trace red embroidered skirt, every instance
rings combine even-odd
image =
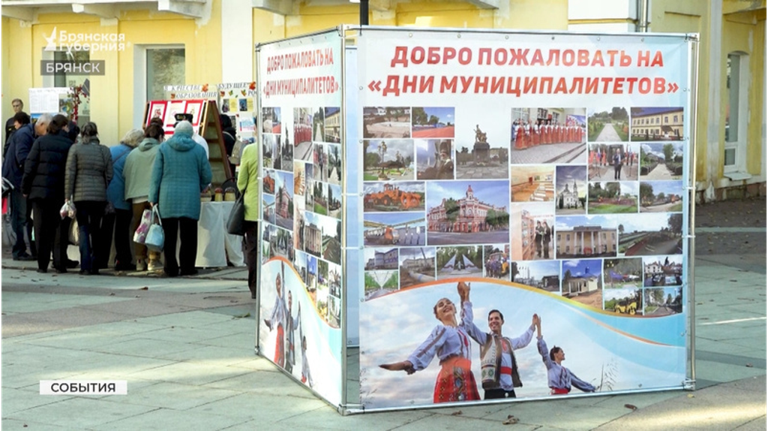
[[[433,398],[434,403],[480,400],[475,379],[471,369],[471,361],[467,359],[456,356],[448,359],[443,362],[436,381]]]
[[[275,351],[274,362],[281,367],[284,367],[285,363],[285,357],[284,334],[284,330],[282,325],[278,324],[276,330],[276,344]]]

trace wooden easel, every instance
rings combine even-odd
[[[212,172],[212,183],[214,187],[221,186],[224,182],[233,177],[230,166],[223,138],[222,130],[217,102],[212,99],[203,104],[203,110],[200,122],[200,129],[199,134],[207,141],[209,148],[209,160]]]

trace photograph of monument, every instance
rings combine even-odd
[[[395,181],[414,180],[414,141],[409,139],[393,139],[391,140],[366,140],[363,142],[364,154],[363,164],[364,168],[364,181]]]
[[[454,153],[453,140],[446,139],[442,140],[436,139],[416,139],[414,142],[416,153],[416,159],[417,179],[422,180],[450,180],[454,179]]]
[[[437,277],[438,280],[460,277],[465,277],[482,276],[483,270],[483,250],[482,246],[465,246],[457,247],[449,246],[447,247],[438,247],[436,253]]]

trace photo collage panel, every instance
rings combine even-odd
[[[482,277],[514,282],[562,296],[600,310],[627,315],[645,315],[679,311],[675,302],[680,285],[667,285],[683,275],[674,262],[682,259],[683,188],[684,141],[682,135],[683,113],[681,108],[611,106],[574,108],[552,107],[511,108],[511,112],[488,115],[457,107],[370,107],[363,107],[365,300],[438,280],[466,277]],[[645,267],[657,261],[652,271]]]
[[[304,284],[319,314],[331,327],[339,328],[342,274],[341,269],[341,228],[342,206],[341,175],[341,113],[339,107],[288,108],[263,107],[262,118],[269,119],[269,127],[262,130],[263,180],[262,208],[264,224],[262,249],[265,261],[275,257],[281,257],[292,263]]]

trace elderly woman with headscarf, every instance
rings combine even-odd
[[[131,241],[129,237],[129,232],[133,213],[131,203],[126,200],[125,193],[125,182],[123,173],[128,154],[143,140],[144,132],[140,129],[132,129],[124,136],[119,145],[110,148],[111,157],[113,166],[113,176],[107,188],[107,196],[108,202],[102,223],[101,242],[100,249],[105,251],[97,257],[98,268],[108,268],[114,229],[114,243],[116,251],[115,270],[122,271],[136,269],[132,264]]]
[[[201,210],[200,193],[208,188],[212,179],[212,173],[205,149],[193,140],[194,129],[188,121],[182,121],[177,125],[173,136],[159,147],[152,170],[149,194],[150,205],[158,206],[165,236],[164,253],[164,273],[170,277],[196,274],[195,263],[197,252],[197,226]],[[179,232],[181,236],[181,245],[178,263],[176,256],[176,243]]]
[[[107,196],[106,189],[113,176],[113,167],[111,154],[109,148],[100,144],[98,137],[98,130],[95,123],[89,122],[83,126],[79,142],[72,146],[68,154],[65,181],[65,195],[68,200],[72,200],[76,208],[76,218],[79,228],[79,246],[81,258],[81,267],[80,274],[99,274],[96,257],[110,251],[101,249],[101,224],[107,202]]]

